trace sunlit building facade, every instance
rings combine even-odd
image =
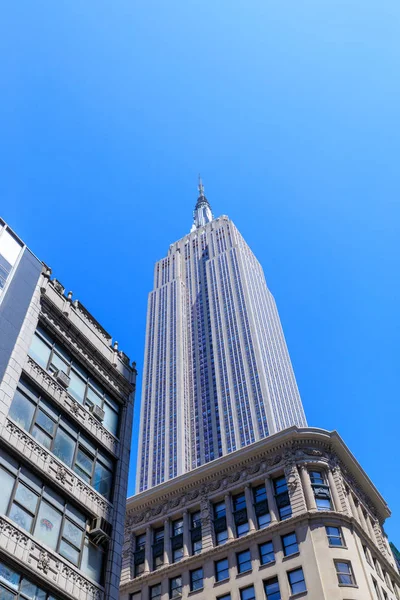
[[[306,426],[306,420],[274,299],[267,287],[262,267],[233,223],[225,216],[214,219],[200,181],[198,199],[194,213],[194,222],[190,233],[170,246],[167,257],[156,263],[153,291],[149,294],[142,396],[137,482],[137,490],[142,491],[231,452],[235,451],[292,425]]]
[[[4,222],[0,219],[0,599],[47,600],[118,600],[120,573],[136,371],[124,353],[118,350],[118,345],[72,293],[66,294],[63,285],[51,276],[51,272]]]

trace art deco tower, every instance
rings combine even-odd
[[[267,287],[261,266],[233,223],[225,216],[214,219],[200,179],[199,195],[194,212],[194,223],[190,233],[170,246],[167,257],[156,263],[154,278],[154,290],[149,294],[147,321],[137,478],[137,490],[141,491],[184,473],[218,457],[239,449],[291,425],[306,426],[305,417],[274,299]]]

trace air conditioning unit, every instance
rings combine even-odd
[[[89,534],[95,544],[103,544],[109,541],[111,534],[112,528],[111,524],[102,517],[97,517],[93,519],[90,527]]]
[[[92,405],[90,408],[90,410],[95,417],[100,421],[103,421],[105,416],[105,413],[103,409],[102,409],[97,405]]]
[[[67,374],[63,371],[62,370],[58,370],[55,375],[56,376],[56,380],[65,388],[67,388],[68,387],[70,383],[70,379]]]

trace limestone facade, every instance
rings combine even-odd
[[[165,600],[172,598],[207,600],[290,600],[303,597],[313,600],[400,600],[400,577],[383,528],[384,520],[391,515],[386,503],[336,432],[318,429],[292,427],[128,499],[120,592],[122,600]]]

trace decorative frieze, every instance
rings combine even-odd
[[[109,521],[111,517],[112,506],[108,501],[91,487],[84,482],[72,471],[61,462],[54,457],[49,451],[38,444],[31,435],[21,428],[15,423],[8,418],[0,436],[9,444],[16,449],[29,461],[38,468],[48,477],[59,485],[92,513],[96,516],[102,517]]]
[[[52,586],[58,588],[61,592],[66,593],[75,600],[103,600],[104,596],[103,589],[92,582],[59,555],[50,551],[37,542],[31,535],[21,532],[18,527],[9,521],[6,517],[0,516],[0,550],[12,559],[24,564],[28,570],[37,575],[43,582],[47,582]]]

